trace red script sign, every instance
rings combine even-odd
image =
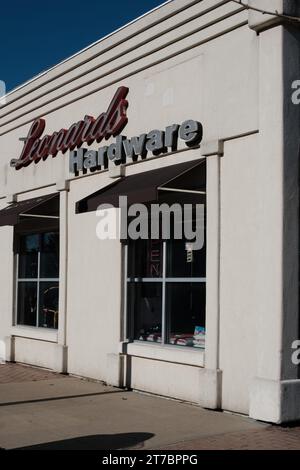
[[[83,120],[73,124],[69,129],[63,129],[50,135],[46,135],[41,138],[45,128],[45,119],[39,118],[34,121],[24,142],[24,146],[21,155],[19,159],[14,161],[14,167],[17,169],[27,166],[33,162],[38,163],[41,159],[46,160],[51,154],[54,158],[60,150],[63,154],[68,150],[72,150],[76,147],[80,147],[85,141],[89,145],[95,141],[100,142],[104,139],[108,139],[112,136],[117,136],[127,124],[128,120],[126,112],[128,107],[128,101],[125,99],[129,91],[128,87],[119,87],[106,112],[100,114],[96,120],[93,116],[86,115]]]

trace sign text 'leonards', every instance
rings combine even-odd
[[[33,162],[37,163],[41,160],[45,160],[50,156],[55,157],[60,152],[65,153],[69,150],[81,147],[84,142],[90,145],[95,141],[100,142],[104,139],[108,139],[113,136],[117,136],[124,128],[128,122],[127,113],[128,101],[125,99],[129,91],[128,87],[119,87],[112,100],[106,112],[101,113],[96,120],[93,116],[86,115],[82,121],[72,124],[69,129],[63,129],[50,135],[45,135],[42,137],[45,127],[45,120],[41,118],[35,120],[32,125],[26,138],[19,139],[25,142],[19,159],[15,159],[11,160],[11,164],[16,170],[27,166]]]

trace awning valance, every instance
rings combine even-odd
[[[183,192],[188,191],[200,193],[203,186],[198,176],[200,174],[196,171],[205,160],[201,159],[165,167],[140,173],[119,179],[109,185],[79,201],[76,204],[76,213],[80,213],[96,211],[99,206],[103,204],[109,204],[115,207],[119,207],[119,196],[127,196],[127,202],[129,206],[136,203],[145,203],[158,200],[158,193],[160,189],[179,191]]]
[[[57,215],[53,215],[52,210],[49,211],[49,207],[45,212],[42,208],[46,202],[47,203],[53,199],[59,197],[57,192],[52,194],[44,196],[34,198],[10,204],[10,205],[0,211],[0,226],[12,225],[13,226],[17,224],[22,220],[22,216],[25,218],[30,216],[33,217],[37,217],[58,218]],[[39,212],[35,209],[39,208]],[[34,208],[34,213],[32,212]]]

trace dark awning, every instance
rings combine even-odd
[[[32,213],[32,210],[37,208],[43,205],[47,202],[55,198],[59,198],[57,192],[49,195],[38,197],[15,203],[13,203],[8,206],[0,211],[0,226],[11,225],[15,225],[19,223],[24,213],[25,217],[29,215],[39,215],[43,214],[43,211]],[[51,218],[51,214],[48,214],[48,210],[44,215]]]
[[[198,189],[201,184],[200,180],[195,181],[195,173],[194,169],[199,167],[205,160],[201,159],[165,167],[140,173],[119,179],[109,185],[81,200],[76,203],[76,213],[81,213],[95,211],[102,204],[109,204],[115,207],[119,207],[119,196],[127,196],[127,202],[129,206],[136,203],[145,203],[158,200],[158,194],[159,188],[165,187],[182,176],[187,176],[190,181],[189,189]]]

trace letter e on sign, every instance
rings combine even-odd
[[[181,125],[179,129],[179,133],[180,139],[184,140],[188,146],[193,146],[198,144],[202,141],[203,133],[203,128],[201,123],[197,121],[191,120],[187,120]]]

